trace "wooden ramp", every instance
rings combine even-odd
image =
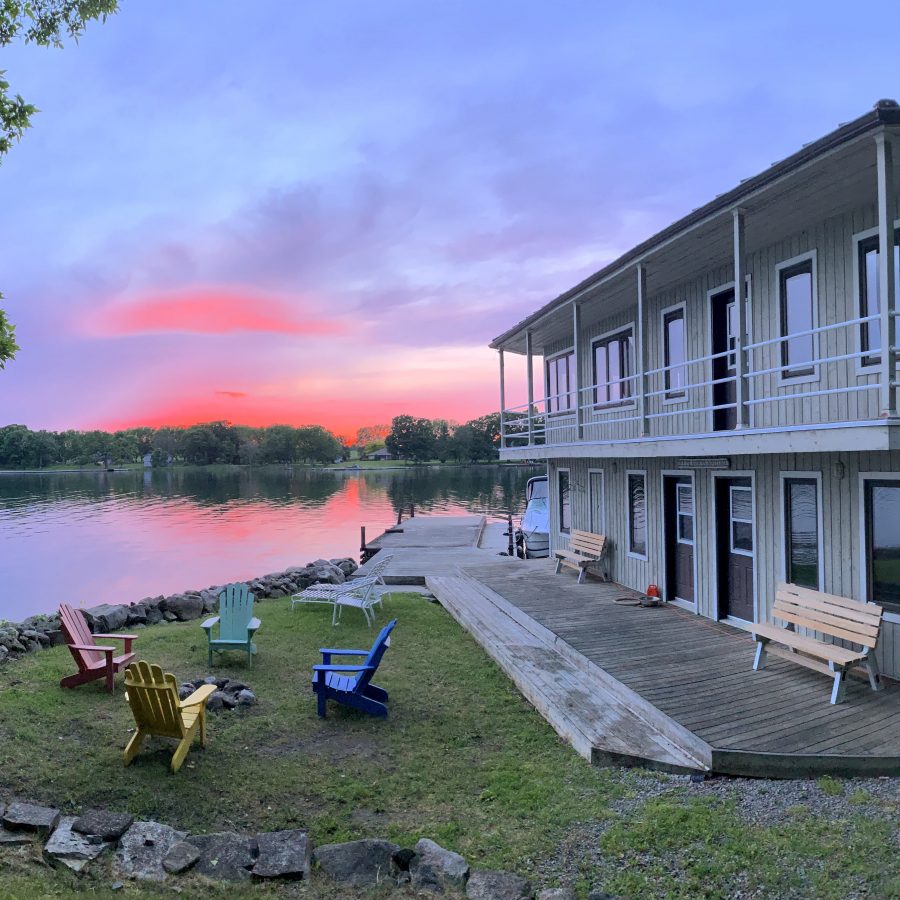
[[[611,677],[585,657],[561,649],[555,635],[471,577],[464,575],[448,576],[428,575],[425,582],[441,603],[499,665],[526,697],[563,738],[567,739],[578,753],[595,764],[642,764],[669,771],[705,771],[710,768],[710,747]]]

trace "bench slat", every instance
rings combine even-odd
[[[877,639],[878,629],[867,629],[865,633],[847,628],[834,624],[835,618],[824,614],[814,615],[804,614],[804,610],[790,609],[783,607],[774,611],[772,617],[790,622],[798,626],[827,634],[834,637],[871,647]]]
[[[802,597],[790,591],[777,591],[775,606],[785,602],[805,608],[818,610],[845,619],[850,622],[856,622],[862,624],[869,624],[877,628],[882,618],[881,607],[858,604],[856,609],[828,602],[827,595],[822,599],[814,597]]]
[[[777,626],[766,624],[756,624],[752,629],[754,635],[760,635],[822,659],[828,660],[843,665],[865,658],[866,654],[817,640]]]
[[[851,632],[869,637],[875,637],[879,631],[880,621],[870,623],[846,618],[833,612],[816,609],[804,604],[788,603],[783,599],[776,601],[772,612],[776,617],[781,609],[821,623],[826,626],[831,625]],[[828,630],[827,627],[818,630]]]
[[[877,604],[859,601],[849,598],[833,595],[792,584],[780,583],[777,587],[777,593],[784,592],[793,594],[799,599],[812,599],[821,600],[850,609],[863,608],[868,612],[874,612],[880,617],[883,612],[883,608]]]

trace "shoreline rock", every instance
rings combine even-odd
[[[147,597],[135,602],[119,604],[104,603],[83,610],[92,633],[112,633],[123,629],[176,621],[193,621],[218,610],[218,595],[225,585],[213,586],[200,590],[193,589],[165,596]],[[301,591],[315,583],[341,584],[359,568],[351,557],[329,559],[318,559],[303,566],[295,566],[246,581],[257,600],[278,599]],[[65,643],[57,613],[33,615],[20,623],[0,622],[0,663],[9,662],[36,651]]]

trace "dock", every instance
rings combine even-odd
[[[489,525],[479,516],[452,517],[420,516],[381,536],[369,546],[393,556],[385,578],[388,583],[425,584],[442,605],[514,682],[522,694],[581,756],[595,764],[640,765],[664,770],[782,778],[834,775],[900,775],[900,686],[889,681],[885,690],[873,693],[864,680],[849,679],[845,703],[831,706],[829,679],[783,660],[772,659],[764,671],[752,671],[754,644],[748,632],[671,606],[648,608],[622,603],[638,596],[626,587],[589,578],[579,586],[571,573],[555,574],[552,560],[521,560],[499,554],[505,545],[505,526]]]

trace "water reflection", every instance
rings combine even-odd
[[[0,566],[4,589],[0,596],[0,618],[16,620],[37,612],[53,610],[60,601],[88,605],[103,602],[126,602],[154,595],[250,577],[323,557],[358,555],[360,525],[366,524],[371,538],[412,504],[425,514],[484,513],[490,515],[520,514],[526,481],[537,469],[486,466],[482,467],[339,471],[267,467],[251,470],[234,467],[117,472],[0,476]]]

